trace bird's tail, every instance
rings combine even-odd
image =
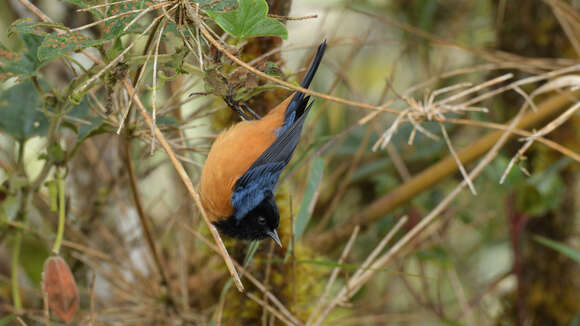
[[[286,109],[285,120],[283,126],[283,130],[296,121],[304,114],[306,107],[308,103],[309,97],[305,97],[305,94],[301,92],[296,92],[296,93]],[[308,69],[308,70],[302,81],[301,86],[304,88],[308,88],[310,85],[324,55],[326,48],[326,40],[324,40],[319,46],[316,54]]]
[[[316,54],[313,60],[310,65],[308,70],[302,81],[301,86],[304,88],[308,88],[319,66],[324,54],[326,47],[326,40],[324,40],[319,46]]]

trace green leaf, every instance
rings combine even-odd
[[[45,37],[38,49],[38,57],[41,61],[45,61],[67,55],[72,52],[99,45],[103,43],[103,40],[94,40],[79,32],[74,32],[60,35],[53,33]]]
[[[15,195],[11,195],[6,197],[0,204],[0,221],[4,220],[7,221],[14,221],[17,216],[19,208],[19,197]]]
[[[552,249],[553,249],[579,263],[580,263],[580,251],[572,248],[550,239],[540,236],[534,236],[534,240]]]
[[[46,244],[38,238],[31,236],[27,236],[25,235],[22,240],[20,263],[28,278],[35,287],[39,288],[42,278],[42,274],[44,262],[50,255],[49,251]]]
[[[11,321],[13,321],[15,317],[14,315],[8,315],[8,316],[1,318],[0,319],[0,326],[5,326],[10,325]]]
[[[101,117],[93,117],[89,119],[90,124],[82,124],[79,130],[77,137],[77,143],[73,149],[70,153],[69,158],[74,156],[80,147],[81,144],[87,139],[93,136],[109,132],[108,131],[107,123],[106,125]]]
[[[37,52],[43,38],[40,36],[32,34],[22,34],[21,37],[27,49],[24,53],[20,54],[10,51],[0,44],[0,80],[5,80],[14,77],[18,77],[23,79],[37,74],[37,71],[42,65],[37,56]]]
[[[126,33],[125,28],[137,17],[138,13],[134,13],[123,15],[121,14],[136,10],[140,10],[152,5],[154,5],[152,1],[139,0],[134,2],[121,2],[110,5],[107,11],[107,17],[110,17],[120,15],[120,16],[106,22],[103,35],[105,40],[112,40]],[[136,25],[133,23],[132,27]]]
[[[211,0],[195,0],[193,1],[199,4],[200,4],[202,9],[209,10],[215,10],[219,11],[232,10],[236,8],[238,3],[237,0],[223,0],[219,1]]]
[[[42,111],[42,104],[34,86],[31,81],[26,81],[5,90],[0,96],[0,129],[21,141],[25,140],[33,136],[46,134],[49,123],[48,119]]]
[[[87,97],[83,97],[83,98],[80,104],[74,106],[69,109],[66,114],[67,116],[81,119],[85,119],[88,115],[90,109],[90,105],[87,99]]]
[[[92,6],[94,5],[89,2],[84,0],[60,0],[77,6],[81,8],[87,8]],[[96,9],[90,9],[89,11],[97,21],[103,18],[103,14],[99,11]]]
[[[305,230],[310,218],[322,180],[324,165],[324,160],[317,155],[314,159],[310,172],[309,181],[305,192],[296,218],[294,222],[294,242],[298,242]],[[285,258],[286,261],[290,256],[292,249],[292,242],[290,242]]]
[[[251,242],[248,248],[248,251],[244,260],[244,262],[243,267],[246,268],[249,266],[253,259],[256,252],[259,247],[260,243],[259,241],[253,241],[255,242]]]
[[[282,71],[278,64],[277,64],[274,62],[269,61],[267,64],[266,68],[263,72],[271,76],[276,76],[278,77],[282,75]]]
[[[224,31],[238,39],[245,39],[260,36],[277,36],[287,40],[288,33],[285,26],[280,22],[273,18],[267,17],[268,6],[265,0],[239,0],[239,5],[237,9],[232,11],[220,12],[209,10],[206,11]]]
[[[47,34],[36,27],[47,25],[44,23],[40,23],[36,21],[29,17],[25,18],[21,18],[13,22],[8,29],[8,35],[11,36],[15,34],[31,34],[39,36],[43,36]]]
[[[300,238],[305,230],[314,206],[318,191],[321,185],[324,167],[324,160],[317,155],[314,159],[310,172],[309,181],[301,203],[299,211],[295,221],[294,231],[295,231],[294,237],[295,235],[294,241],[297,242]]]
[[[448,252],[443,248],[439,246],[432,247],[434,248],[418,251],[416,254],[418,259],[424,261],[431,261],[437,263],[443,267],[447,267],[451,265],[451,263]]]

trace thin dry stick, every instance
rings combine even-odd
[[[158,36],[154,51],[153,69],[152,78],[153,78],[152,83],[152,89],[153,87],[152,96],[152,123],[154,127],[156,126],[157,112],[157,67],[159,51],[160,44],[164,29],[167,25],[167,20],[165,20],[158,33]],[[156,141],[155,134],[153,128],[151,128],[151,149],[150,154],[153,154],[155,146],[155,139]]]
[[[561,26],[570,42],[573,46],[578,57],[579,54],[580,56],[580,45],[577,39],[572,27],[571,28],[570,23],[566,18],[564,13],[561,9],[555,8],[553,5],[553,9],[554,15],[557,18],[560,25]]]
[[[329,279],[328,280],[322,295],[320,297],[315,307],[307,320],[306,325],[310,325],[314,317],[316,317],[324,304],[324,301],[328,295],[341,269],[341,266],[336,266],[333,270]],[[338,261],[338,265],[343,264],[346,258],[350,252],[352,246],[360,230],[360,226],[356,226],[344,249]]]
[[[396,234],[405,224],[408,220],[408,216],[404,215],[406,216],[401,217],[397,223],[385,236],[381,241],[370,254],[365,261],[352,277],[355,278],[359,277],[364,271],[368,270],[370,265],[372,264],[375,259],[392,239]]]
[[[82,12],[100,8],[104,7],[108,7],[114,5],[131,2],[135,2],[138,0],[124,0],[120,1],[110,2],[108,3],[90,6],[85,8],[81,8],[77,9],[77,12]]]
[[[351,278],[345,285],[343,289],[336,298],[331,303],[324,313],[319,319],[321,323],[335,306],[342,301],[349,298],[353,295],[367,282],[373,277],[377,270],[385,267],[392,259],[397,254],[413,240],[421,232],[437,218],[442,211],[449,205],[467,184],[464,180],[424,218],[406,234],[386,253],[377,260],[370,268],[355,279]],[[472,171],[469,176],[471,180],[478,176],[489,163],[498,154],[499,150],[509,138],[512,130],[507,130]],[[517,124],[522,116],[527,103],[525,103],[510,124],[510,128],[514,128]]]
[[[468,325],[474,326],[478,324],[474,321],[469,304],[459,278],[455,269],[451,267],[448,271],[448,276],[451,282],[450,282],[457,298],[461,306]]]
[[[490,122],[479,121],[460,119],[452,119],[446,118],[444,119],[437,119],[438,122],[447,122],[466,125],[483,127],[485,128],[501,130],[507,130],[510,128],[502,124]],[[564,155],[569,157],[580,163],[580,154],[573,152],[565,147],[553,141],[543,137],[538,137],[534,139],[548,147],[557,151]],[[526,137],[530,137],[534,135],[534,134],[525,130],[519,129],[510,129],[513,134]]]
[[[348,284],[349,284],[351,280],[361,277],[363,271],[368,271],[369,266],[374,258],[379,254],[387,243],[391,240],[407,221],[407,217],[405,216],[399,220],[399,221],[387,234],[381,241],[361,266],[343,287],[339,293],[326,307],[323,312],[319,315],[317,320],[313,323],[308,325],[319,326],[326,318],[331,311],[338,303],[342,302],[345,298],[341,297],[346,293],[348,293],[349,288]],[[313,314],[311,317],[315,315]]]
[[[292,201],[292,197],[289,195],[290,219],[291,230],[290,239],[291,253],[292,275],[292,292],[293,302],[292,311],[296,311],[295,310],[297,306],[296,287],[296,266],[295,243],[295,234],[294,217]]]
[[[199,197],[187,173],[173,151],[160,130],[155,126],[153,124],[147,112],[136,93],[129,80],[125,78],[122,81],[129,94],[134,100],[142,116],[149,127],[154,128],[155,134],[159,140],[161,145],[168,155],[173,165],[189,193],[199,210],[215,241],[218,246],[220,255],[222,256],[238,290],[243,293],[244,288],[237,272],[221,238],[217,230],[211,223],[204,210]]]
[[[21,326],[27,326],[27,324],[22,320],[20,316],[17,316],[16,319]]]
[[[441,130],[445,140],[450,152],[455,160],[460,171],[464,179],[467,183],[473,195],[477,195],[477,192],[472,182],[469,178],[468,174],[465,169],[461,161],[453,147],[446,130],[443,125],[442,123],[439,123]]]
[[[287,325],[292,325],[292,326],[296,325],[288,320],[283,316],[275,309],[266,302],[263,301],[259,298],[253,294],[247,291],[246,295],[251,299],[272,313],[274,316]]]
[[[439,104],[443,105],[478,91],[482,89],[502,82],[512,78],[514,74],[508,73],[503,75],[487,81],[483,83],[479,84],[464,91],[449,97],[439,102]]]
[[[514,156],[510,161],[506,169],[502,175],[499,183],[503,184],[507,175],[511,170],[516,161],[520,159],[537,138],[541,136],[544,136],[549,133],[569,119],[575,112],[580,107],[580,103],[577,103],[562,114],[555,119],[549,123],[539,131],[528,137],[526,142]]]
[[[96,273],[93,271],[92,273],[90,287],[90,303],[89,322],[89,326],[94,326],[94,288],[96,276]]]
[[[268,14],[269,18],[270,17],[284,21],[291,20],[302,20],[313,19],[318,18],[318,15],[314,14],[305,16],[295,17],[287,16],[283,16],[272,14]]]
[[[43,308],[44,312],[45,324],[46,326],[50,326],[50,315],[48,297],[48,293],[44,291],[42,291],[43,295]]]

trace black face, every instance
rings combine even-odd
[[[255,208],[251,211],[239,221],[233,216],[221,221],[214,222],[214,225],[224,234],[231,237],[250,241],[257,240],[261,240],[272,236],[279,224],[279,215],[278,208],[271,192],[268,192],[265,199]]]

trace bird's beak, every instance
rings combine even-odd
[[[282,248],[282,245],[278,235],[276,231],[277,230],[272,230],[267,233],[274,241],[277,244]]]

